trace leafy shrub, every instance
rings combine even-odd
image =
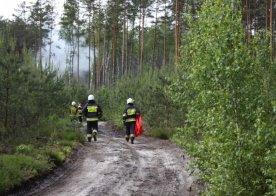
[[[135,105],[140,108],[143,116],[143,125],[150,127],[170,127],[179,125],[183,124],[183,113],[180,108],[175,107],[170,98],[165,92],[165,87],[170,83],[166,76],[171,72],[165,69],[163,70],[154,69],[145,71],[135,77],[125,77],[121,80],[116,82],[116,84],[110,88],[103,88],[99,89],[96,93],[96,97],[99,103],[102,107],[104,112],[105,119],[114,121],[117,127],[123,127],[122,120],[122,113],[126,106],[126,102],[127,98],[132,97],[135,101]]]
[[[172,97],[174,101],[186,110],[186,126],[177,131],[174,140],[186,147],[194,158],[194,166],[201,171],[200,176],[205,182],[208,191],[204,195],[272,195],[276,191],[272,187],[275,183],[275,166],[271,157],[271,152],[275,151],[275,123],[271,107],[271,101],[275,99],[275,70],[275,63],[271,61],[271,55],[268,37],[264,34],[255,32],[249,47],[244,41],[244,33],[242,25],[241,1],[213,0],[205,0],[197,21],[190,21],[190,30],[185,38],[183,49],[182,62],[177,71],[177,76],[172,79],[173,83],[170,87]],[[224,9],[220,9],[223,3]]]
[[[45,152],[46,156],[47,156],[49,161],[54,163],[56,165],[61,165],[65,160],[65,153],[58,149],[54,148],[55,149],[46,149]]]
[[[34,176],[38,174],[38,173],[42,173],[48,170],[49,169],[49,165],[46,161],[38,160],[34,159],[34,158],[22,155],[0,155],[0,194],[5,192],[19,185],[22,181]]]
[[[22,144],[16,147],[16,153],[22,154],[29,155],[33,154],[34,150],[34,146],[31,144]]]
[[[66,146],[70,147],[74,146],[75,142],[70,140],[62,140],[57,143],[62,146]]]
[[[62,146],[62,151],[63,151],[65,155],[67,155],[71,154],[72,150],[73,149],[69,146],[64,146],[63,148]]]
[[[70,130],[65,130],[63,135],[63,139],[66,140],[71,141],[75,141],[79,140],[82,134],[81,135],[80,131]]]
[[[170,140],[173,135],[175,131],[173,128],[166,128],[161,127],[157,128],[151,128],[150,132],[149,133],[150,136],[158,138],[168,140],[169,138]]]

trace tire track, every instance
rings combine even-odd
[[[51,176],[38,186],[35,187],[36,191],[30,191],[29,195],[50,196],[91,196],[89,195],[104,196],[108,195],[115,196],[123,196],[128,195],[139,196],[143,195],[180,196],[192,196],[197,195],[189,190],[195,178],[188,175],[187,164],[182,157],[182,150],[177,147],[169,141],[161,140],[142,136],[136,139],[134,144],[127,143],[124,138],[123,134],[119,134],[113,131],[111,125],[102,121],[99,125],[99,133],[97,142],[86,143],[77,153],[74,160],[70,162],[68,167],[64,167],[64,171],[60,173],[58,178],[51,178]]]

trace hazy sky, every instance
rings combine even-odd
[[[7,18],[11,19],[12,18],[12,14],[16,13],[15,12],[16,7],[17,8],[19,4],[23,2],[25,0],[1,0],[2,4],[2,6],[0,6],[0,16],[2,16],[6,19]],[[26,0],[25,1],[28,5],[30,2],[34,2],[37,0]]]
[[[19,4],[20,4],[24,1],[29,5],[31,3],[33,3],[37,1],[38,0],[0,0],[1,3],[2,1],[2,5],[0,7],[0,16],[3,16],[5,20],[6,19],[12,19],[12,15],[15,13],[15,9],[17,9]],[[62,7],[63,3],[66,0],[57,0],[55,1],[56,6],[55,7],[57,12],[61,12],[60,11]],[[59,14],[60,16],[60,13]]]
[[[54,32],[53,42],[53,46],[52,50],[53,54],[53,59],[55,66],[59,68],[61,72],[63,71],[65,67],[66,55],[66,50],[65,52],[66,47],[65,42],[61,40],[59,40],[58,36],[58,32]],[[17,9],[19,4],[21,4],[24,0],[4,0],[0,0],[3,4],[0,8],[0,16],[3,16],[4,19],[12,19],[12,16],[15,12],[16,14],[15,9]],[[87,65],[87,61],[88,52],[87,48],[81,48],[82,52],[81,53],[81,62],[80,71],[88,70]],[[63,5],[64,0],[56,0],[55,7],[57,13],[58,11],[58,15],[61,16],[61,12]],[[48,58],[47,55],[48,51],[47,53],[48,46],[46,46],[43,52],[46,59]],[[37,1],[38,0],[25,0],[25,1],[28,5]]]

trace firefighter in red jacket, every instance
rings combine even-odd
[[[98,122],[99,120],[102,116],[102,110],[100,106],[96,104],[95,100],[93,95],[89,95],[88,98],[88,103],[86,104],[85,105],[82,110],[83,115],[86,117],[87,125],[87,136],[88,142],[91,142],[92,136],[93,136],[94,141],[97,141],[97,137],[96,137],[98,129]]]
[[[134,100],[132,98],[128,98],[127,101],[127,106],[124,111],[123,116],[123,120],[124,124],[126,127],[126,133],[125,138],[128,143],[130,139],[131,141],[131,142],[133,145],[135,136],[134,133],[136,120],[136,116],[141,114],[139,107],[138,109],[134,104]]]

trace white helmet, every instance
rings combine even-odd
[[[128,98],[127,100],[127,104],[128,104],[132,103],[133,105],[134,101],[132,98]]]
[[[94,96],[90,94],[88,97],[88,100],[94,100]]]
[[[72,106],[75,106],[76,104],[76,102],[74,100],[72,103]]]

